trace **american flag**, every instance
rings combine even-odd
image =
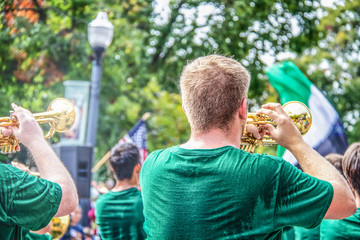
[[[142,119],[140,119],[136,125],[122,138],[119,140],[115,146],[121,143],[128,142],[133,143],[139,148],[141,159],[141,163],[143,163],[148,155],[147,147],[146,128],[146,122]]]

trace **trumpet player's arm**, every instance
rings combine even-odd
[[[41,178],[57,183],[61,188],[62,192],[62,196],[58,210],[55,216],[62,216],[67,215],[74,211],[78,204],[78,197],[76,187],[70,174],[49,145],[44,138],[42,130],[32,115],[29,111],[14,104],[13,108],[15,112],[14,114],[17,118],[19,122],[19,128],[13,126],[11,129],[16,138],[17,138],[29,149],[38,168],[41,176]]]
[[[304,172],[321,180],[327,181],[332,185],[334,194],[329,208],[326,213],[325,218],[330,219],[342,219],[354,214],[357,211],[354,197],[346,181],[332,165],[309,145],[304,141],[300,133],[290,118],[283,109],[280,104],[273,103],[263,104],[263,108],[257,112],[265,114],[272,118],[277,124],[276,128],[269,124],[263,125],[269,135],[279,144],[289,150],[296,158]]]

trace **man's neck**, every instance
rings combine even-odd
[[[192,132],[190,137],[188,141],[180,146],[181,148],[190,149],[210,149],[217,148],[225,146],[232,146],[236,148],[240,147],[242,131],[241,127],[237,129],[229,129],[229,131],[225,131],[221,129],[214,129],[207,132],[201,133]]]
[[[135,181],[131,179],[127,179],[123,180],[117,180],[115,185],[112,190],[114,192],[118,192],[126,190],[132,188],[136,188],[137,186],[137,185],[136,181]]]

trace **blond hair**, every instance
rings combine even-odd
[[[233,59],[218,55],[211,55],[198,58],[186,65],[183,70],[180,79],[180,86],[183,105],[192,131],[199,132],[204,132],[218,128],[225,130],[229,130],[229,125],[233,119],[234,115],[239,108],[243,99],[247,97],[247,93],[250,82],[250,74],[240,63]]]

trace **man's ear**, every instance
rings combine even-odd
[[[134,168],[134,172],[138,174],[140,173],[141,169],[141,165],[139,162]]]
[[[356,195],[356,191],[352,186],[352,185],[349,180],[349,179],[346,178],[346,181],[352,192],[354,196]]]
[[[239,112],[238,110],[240,118],[244,120],[247,120],[248,103],[247,100],[248,102],[247,98],[244,98],[241,102],[241,104],[239,108]]]
[[[186,111],[184,105],[182,105],[182,109],[186,116]]]

